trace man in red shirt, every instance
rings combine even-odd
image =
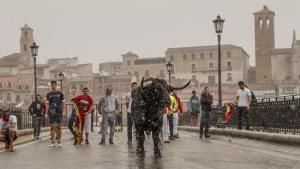
[[[93,109],[93,100],[91,96],[89,96],[89,90],[87,87],[83,88],[83,94],[75,97],[70,101],[73,101],[75,103],[79,111],[80,116],[81,130],[81,137],[80,144],[82,140],[83,130],[85,130],[86,137],[85,140],[86,144],[89,144],[88,138],[89,134],[91,131],[91,113]]]

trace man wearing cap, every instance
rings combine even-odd
[[[6,151],[10,151],[13,152],[13,142],[16,140],[17,136],[17,117],[13,115],[10,114],[10,110],[8,107],[4,107],[6,108],[3,108],[3,114],[1,119],[0,120],[0,141],[6,143],[5,148]]]

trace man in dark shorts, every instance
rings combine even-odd
[[[200,100],[198,96],[196,96],[196,92],[194,89],[192,92],[192,96],[189,101],[189,110],[191,113],[191,124],[192,126],[196,126],[198,123],[198,115],[200,112]]]
[[[55,139],[57,139],[58,147],[60,147],[62,146],[61,141],[61,135],[62,131],[61,126],[62,120],[62,116],[64,105],[64,96],[62,92],[57,90],[57,82],[55,81],[51,81],[51,89],[52,89],[49,93],[48,92],[46,97],[48,102],[47,111],[50,123],[51,129],[51,144],[48,146],[53,147],[55,147]]]

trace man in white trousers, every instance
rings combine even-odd
[[[182,112],[181,100],[180,99],[177,95],[177,92],[175,91],[173,91],[173,95],[175,98],[177,102],[178,106],[176,110],[173,114],[173,123],[174,127],[173,130],[174,138],[179,138],[178,129],[179,113],[181,114]]]

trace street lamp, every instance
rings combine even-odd
[[[217,33],[218,43],[218,97],[219,95],[218,102],[218,124],[220,124],[223,120],[222,103],[222,97],[221,80],[221,34],[223,30],[223,23],[225,22],[224,18],[223,20],[219,14],[215,20],[213,20],[213,21],[215,28],[215,32]]]
[[[63,86],[62,82],[64,77],[64,75],[61,71],[58,75],[59,75],[59,78],[61,86],[61,91],[63,91]]]
[[[167,65],[166,63],[167,70],[169,75],[169,84],[171,84],[171,74],[173,71],[173,63],[172,65],[170,61],[169,60]]]
[[[219,96],[218,105],[220,109],[222,106],[222,99],[221,82],[221,44],[220,46],[221,42],[221,34],[223,30],[223,24],[225,21],[223,18],[222,20],[220,15],[219,14],[215,20],[213,20],[213,21],[215,28],[215,30],[217,34],[218,40],[218,94]]]
[[[37,92],[37,83],[36,68],[36,56],[38,55],[38,51],[39,45],[38,47],[34,41],[32,46],[30,46],[32,54],[34,61],[34,76],[35,90],[35,98],[36,100]]]

